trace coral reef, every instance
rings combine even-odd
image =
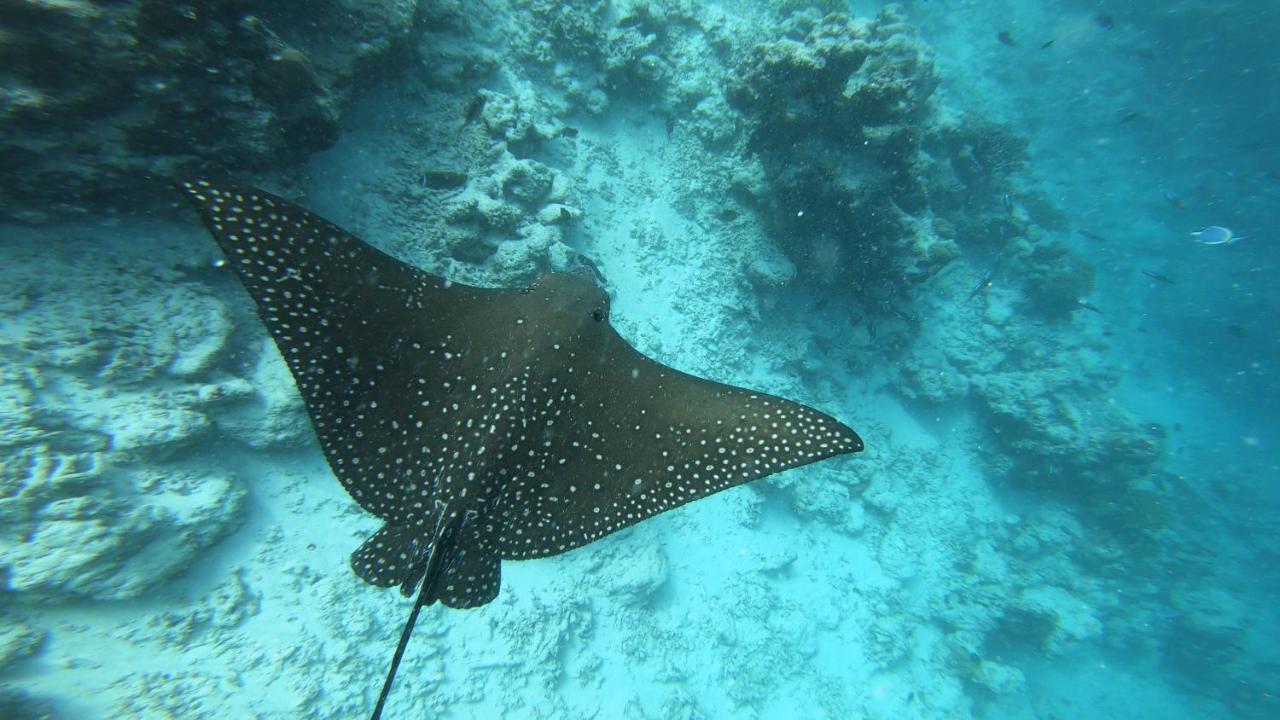
[[[854,20],[840,13],[821,16],[811,10],[794,13],[781,23],[782,38],[756,45],[742,62],[737,79],[727,93],[728,101],[749,121],[749,145],[762,163],[767,182],[751,200],[763,210],[780,245],[805,276],[849,287],[866,304],[890,302],[904,294],[907,275],[932,272],[956,255],[954,244],[911,219],[927,209],[927,190],[919,180],[921,129],[932,108],[929,100],[938,82],[928,47],[918,41],[891,6],[871,20]]]
[[[226,371],[234,348],[231,314],[198,277],[205,277],[200,256],[181,246],[156,241],[143,230],[130,252],[108,253],[73,235],[51,248],[17,233],[12,242],[2,303],[7,310],[0,350],[0,397],[4,402],[3,460],[0,464],[0,512],[5,530],[0,535],[0,571],[5,589],[19,597],[132,598],[189,569],[203,550],[238,528],[245,515],[246,490],[229,470],[201,459],[217,428],[239,431],[247,442],[264,446],[294,442],[306,429],[294,396],[260,398],[249,382]],[[22,273],[38,257],[44,273]],[[262,364],[247,368],[249,377],[262,380]],[[290,386],[264,385],[281,394]]]
[[[36,697],[22,689],[6,687],[0,687],[0,714],[7,718],[41,720],[51,720],[56,717],[52,705],[48,700]]]
[[[708,5],[681,0],[360,3],[334,0],[297,6],[245,1],[121,2],[31,2],[3,20],[0,104],[0,197],[8,216],[33,222],[156,197],[138,176],[212,168],[248,170],[414,264],[467,283],[516,286],[549,269],[588,269],[607,276],[622,333],[649,352],[691,371],[798,397],[851,415],[870,443],[858,461],[763,482],[567,555],[512,567],[497,602],[472,614],[426,609],[404,668],[421,692],[399,696],[397,714],[689,717],[745,715],[968,717],[1039,691],[1027,656],[1066,662],[1104,648],[1161,653],[1167,671],[1198,691],[1244,686],[1270,670],[1240,657],[1265,627],[1214,580],[1214,562],[1188,538],[1199,513],[1180,510],[1196,483],[1159,469],[1169,438],[1125,408],[1099,317],[1080,304],[1094,293],[1094,267],[1062,237],[1066,218],[1037,182],[1025,138],[938,91],[941,65],[897,8],[860,20],[834,0]],[[103,714],[358,716],[367,711],[407,605],[394,593],[369,592],[345,567],[352,548],[374,528],[328,476],[285,368],[196,228],[144,227],[60,227],[55,244],[16,233],[0,275],[0,582],[6,593],[0,669],[35,679],[30,688],[0,688],[0,716],[50,714],[63,679],[105,691],[90,701]],[[92,602],[155,595],[120,617]],[[1268,701],[1239,698],[1238,707],[1267,718]],[[86,647],[130,659],[105,669]],[[310,178],[282,167],[311,156]]]
[[[5,613],[0,615],[4,622],[0,626],[0,672],[2,672],[15,662],[32,655],[46,639],[47,633],[32,627]]]
[[[418,4],[415,0],[380,3],[328,0],[303,7],[250,0],[203,0],[187,3],[147,0],[100,2],[73,0],[64,2],[25,2],[8,7],[0,23],[3,88],[0,92],[0,157],[6,170],[0,177],[0,217],[35,222],[97,210],[136,206],[141,194],[162,192],[168,177],[216,168],[222,171],[261,169],[296,162],[336,141],[341,115],[359,81],[364,83],[409,46]]]

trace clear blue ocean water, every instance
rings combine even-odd
[[[1280,184],[1280,3],[1045,0],[838,2],[316,0],[287,5],[249,0],[25,0],[0,7],[0,718],[363,718],[371,713],[413,599],[360,580],[349,557],[381,525],[336,480],[290,372],[244,286],[171,180],[209,176],[273,192],[426,272],[473,286],[519,288],[554,270],[595,277],[609,297],[608,321],[639,353],[687,373],[809,404],[857,430],[866,449],[729,488],[551,558],[503,561],[501,593],[478,609],[423,608],[383,718],[1280,718],[1280,453],[1277,449]],[[395,341],[413,321],[360,293],[381,280],[357,263],[337,307],[380,328],[358,352]],[[461,332],[491,335],[494,321],[477,310]],[[664,448],[636,434],[627,451],[652,456]],[[352,419],[349,447],[368,443]]]

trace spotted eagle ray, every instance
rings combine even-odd
[[[351,554],[351,567],[364,582],[416,595],[372,716],[379,718],[421,607],[438,602],[455,609],[488,604],[499,593],[501,560],[547,557],[568,551],[685,503],[770,474],[864,448],[858,434],[829,415],[783,398],[698,378],[659,363],[634,350],[609,323],[609,296],[584,274],[549,272],[524,289],[487,289],[450,282],[401,262],[299,206],[260,190],[201,179],[178,183],[233,266],[293,376],[330,468],[357,504],[386,523]]]

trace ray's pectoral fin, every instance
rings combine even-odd
[[[828,414],[783,398],[698,378],[657,363],[639,353],[611,329],[595,345],[600,361],[588,372],[576,374],[571,390],[585,401],[575,408],[573,423],[554,434],[545,434],[546,459],[539,476],[540,494],[518,485],[505,486],[496,504],[501,532],[495,543],[503,557],[514,559],[544,557],[569,550],[668,510],[739,484],[834,456],[862,451],[863,443],[857,433]]]

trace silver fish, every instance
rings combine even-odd
[[[1190,233],[1196,242],[1206,245],[1229,245],[1241,240],[1248,239],[1244,236],[1236,236],[1229,228],[1214,225],[1206,227],[1201,230]]]

